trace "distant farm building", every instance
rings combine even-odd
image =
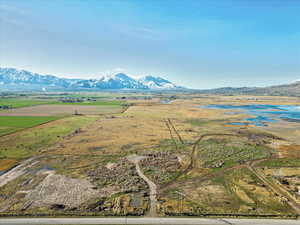
[[[61,98],[60,101],[64,103],[77,103],[84,102],[84,100],[80,98]]]
[[[12,109],[12,106],[10,105],[0,105],[0,109]]]

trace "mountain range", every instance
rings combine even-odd
[[[182,90],[189,91],[189,89],[179,86],[161,77],[147,76],[139,78],[135,78],[122,73],[111,75],[102,76],[97,79],[78,79],[62,78],[52,75],[42,75],[37,73],[33,73],[25,70],[19,70],[12,68],[0,68],[0,91],[39,91],[43,90],[52,91],[60,91],[101,90]],[[296,81],[296,82],[289,84],[265,87],[242,87],[238,88],[228,87],[214,89],[200,90],[193,90],[193,92],[204,94],[235,95],[255,95],[296,96],[300,96],[300,80]]]
[[[242,87],[238,88],[228,87],[218,88],[214,89],[200,90],[197,92],[204,94],[208,94],[229,95],[260,95],[281,96],[295,96],[300,97],[300,82],[299,80],[294,82],[293,83],[280,85],[264,87]]]
[[[0,68],[0,90],[104,90],[122,89],[135,90],[165,90],[184,89],[178,86],[167,80],[161,77],[147,76],[140,78],[134,78],[123,73],[113,74],[115,75],[102,76],[98,79],[76,79],[62,78],[52,75],[42,75],[24,70],[19,70],[12,68]]]

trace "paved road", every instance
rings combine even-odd
[[[300,225],[300,220],[292,220],[252,219],[216,219],[194,218],[21,218],[0,218],[0,225],[33,225],[66,224],[72,225],[85,224],[119,224],[126,225],[124,224],[155,225]]]

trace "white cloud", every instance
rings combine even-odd
[[[143,73],[135,74],[137,73],[132,73],[126,69],[125,68],[118,67],[108,70],[103,71],[98,73],[97,74],[96,78],[99,78],[105,76],[109,76],[114,75],[119,73],[123,73],[135,79],[137,79],[143,77],[147,75],[150,75],[148,74]]]
[[[125,73],[125,69],[123,68],[117,67],[118,68],[114,68],[109,70],[107,70],[97,73],[101,76],[104,76],[113,75],[117,73]]]
[[[19,7],[16,7],[12,5],[5,4],[1,4],[0,7],[0,20],[6,23],[8,23],[14,25],[22,26],[26,24],[25,19],[26,18],[30,15],[30,12],[23,9]]]
[[[168,36],[167,32],[156,29],[151,27],[141,26],[134,26],[126,24],[109,24],[109,27],[122,35],[129,36],[127,37],[134,38],[148,40],[154,40],[152,41],[166,39]]]
[[[21,8],[13,6],[14,5],[2,4],[0,6],[0,11],[5,12],[15,13],[23,15],[28,15],[28,11],[25,10]]]
[[[97,78],[100,77],[107,76],[111,76],[119,73],[123,73],[129,76],[131,76],[126,70],[126,69],[120,67],[116,67],[118,68],[115,68],[108,70],[103,71],[98,73]],[[132,77],[134,77],[133,75]]]

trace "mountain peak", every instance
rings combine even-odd
[[[114,79],[125,80],[129,80],[134,79],[132,80],[136,79],[124,73],[115,73],[117,74],[112,74],[104,75],[99,78],[99,80],[103,80],[107,81],[111,79],[113,80]]]
[[[19,70],[12,68],[0,68],[0,85],[1,89],[12,90],[40,90],[44,88],[55,90],[60,90],[97,89],[101,90],[104,89],[173,89],[178,87],[171,82],[160,77],[148,76],[141,78],[135,78],[128,75],[124,73],[119,73],[111,75],[105,75],[98,79],[74,79],[62,78],[51,75],[42,75],[24,70]]]
[[[123,79],[135,79],[133,78],[132,77],[127,75],[128,74],[122,73],[118,73],[112,76],[116,77],[114,78]]]
[[[143,77],[138,80],[143,83],[145,85],[152,89],[174,89],[179,88],[179,87],[169,81],[165,79],[160,77],[156,77],[149,75],[144,77]]]

